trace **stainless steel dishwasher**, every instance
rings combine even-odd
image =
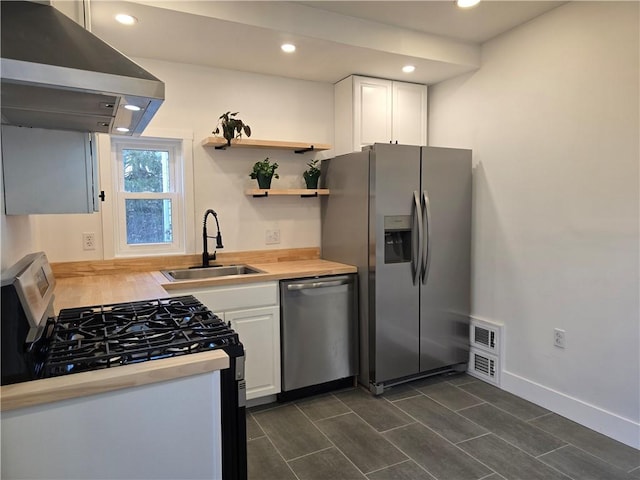
[[[280,281],[281,309],[281,335],[282,391],[287,392],[351,377],[357,374],[358,368],[357,276],[353,274]]]

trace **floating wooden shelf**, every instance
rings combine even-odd
[[[250,195],[254,197],[285,196],[317,197],[323,195],[329,195],[330,191],[327,189],[248,189],[244,191],[246,195]]]
[[[328,144],[319,144],[299,142],[291,142],[249,139],[241,138],[232,140],[231,145],[234,148],[253,148],[270,149],[291,150],[297,153],[304,153],[308,151],[320,151],[329,150],[333,147]],[[214,147],[217,149],[223,149],[227,148],[227,141],[222,137],[214,137],[206,137],[202,142],[202,146],[207,147]]]

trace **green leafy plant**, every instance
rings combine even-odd
[[[257,179],[259,188],[264,189],[270,188],[272,178],[279,178],[279,175],[275,172],[278,167],[278,162],[270,163],[269,156],[263,160],[256,162],[253,166],[252,172],[248,175],[253,179]]]
[[[305,181],[307,188],[312,189],[316,189],[318,185],[318,180],[320,176],[321,172],[318,167],[319,159],[315,159],[307,163],[308,169],[303,172],[303,177]]]
[[[259,175],[267,176],[272,177],[279,178],[279,175],[275,172],[278,167],[278,162],[270,163],[269,156],[263,160],[257,162],[253,165],[253,169],[249,176],[253,179],[257,179]]]
[[[309,168],[305,171],[303,175],[308,176],[319,176],[320,174],[320,169],[317,167],[319,163],[319,159],[314,159],[307,163],[307,165]]]
[[[235,138],[241,138],[243,132],[247,137],[251,137],[251,130],[250,126],[245,124],[241,119],[235,117],[239,112],[232,113],[229,111],[220,116],[219,119],[218,125],[212,133],[216,134],[216,135],[220,133],[220,129],[221,127],[223,136],[227,141],[227,145],[231,146],[231,140]]]

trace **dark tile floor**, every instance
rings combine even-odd
[[[464,374],[421,380],[395,387],[376,398],[358,387],[284,404],[272,404],[251,408],[247,414],[248,436],[248,467],[250,480],[333,480],[352,479],[385,480],[500,480],[504,479],[541,480],[640,480],[640,452],[486,383]]]

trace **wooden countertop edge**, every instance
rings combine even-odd
[[[229,358],[223,350],[214,350],[201,353],[151,361],[105,369],[9,385],[0,387],[0,411],[6,411],[89,395],[166,381],[178,378],[221,370],[229,367]]]
[[[184,280],[173,282],[169,281],[160,271],[150,273],[162,288],[168,291],[173,290],[182,290],[191,288],[212,287],[226,285],[238,285],[297,278],[357,273],[357,267],[319,259],[311,261],[287,262],[264,264],[252,263],[247,266],[266,272],[241,276],[225,276],[207,279]]]

